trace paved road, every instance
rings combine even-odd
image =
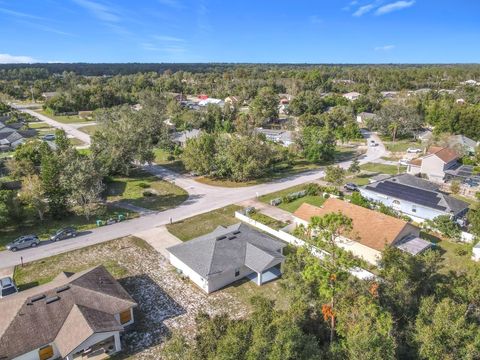
[[[171,221],[177,221],[232,204],[297,185],[315,180],[324,175],[324,171],[321,169],[277,180],[273,182],[248,187],[232,188],[215,187],[197,182],[191,177],[178,174],[156,165],[144,166],[150,172],[185,189],[189,194],[189,198],[179,206],[159,213],[151,214],[116,224],[94,229],[77,238],[53,243],[45,243],[36,248],[19,251],[14,253],[7,251],[0,252],[0,268],[16,265],[20,263],[20,256],[26,262],[36,260],[50,256],[144,231],[167,224]],[[384,155],[385,149],[382,144],[376,147],[369,147],[366,153],[360,159],[360,163],[372,162]],[[374,134],[365,131],[364,135],[368,140],[372,139],[381,144],[380,139]],[[349,166],[350,161],[338,164],[345,168]]]

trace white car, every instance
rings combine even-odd
[[[407,151],[407,153],[420,153],[423,151],[419,148],[408,148]]]
[[[399,164],[404,166],[408,166],[410,161],[409,159],[401,159],[400,161],[399,159]]]
[[[371,147],[375,147],[379,145],[373,140],[372,139],[369,143],[370,148]]]

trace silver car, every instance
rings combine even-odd
[[[7,297],[5,296],[12,295],[18,292],[18,290],[12,278],[10,277],[0,278],[0,298]]]
[[[40,241],[37,235],[32,234],[30,235],[21,236],[12,242],[6,245],[6,249],[8,250],[15,251],[26,248],[32,247],[36,247],[40,242]]]

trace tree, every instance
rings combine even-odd
[[[67,209],[67,190],[62,185],[60,181],[61,174],[64,169],[65,165],[58,153],[48,153],[42,157],[40,174],[40,178],[44,195],[48,200],[49,210],[54,217],[59,218],[63,217]]]
[[[480,238],[480,209],[476,208],[478,209],[469,209],[467,216],[469,224],[470,224],[470,231],[475,235]]]
[[[365,208],[370,208],[370,202],[360,194],[361,193],[356,191],[352,193],[350,201],[353,204],[364,207]]]
[[[457,180],[455,180],[451,182],[450,187],[450,191],[454,194],[458,194],[460,191],[460,182]]]
[[[215,144],[215,140],[216,136],[214,134],[202,133],[199,137],[188,140],[181,156],[186,169],[202,175],[210,175],[214,167],[214,161],[216,149]]]
[[[330,183],[336,186],[340,186],[344,183],[346,174],[344,169],[339,166],[327,166],[325,169],[325,180]]]
[[[22,188],[19,194],[20,199],[35,211],[36,211],[40,220],[43,221],[44,219],[44,215],[48,209],[48,203],[46,199],[42,184],[40,179],[38,175],[28,175],[22,179]]]
[[[450,216],[446,215],[441,215],[431,220],[426,220],[423,225],[427,228],[431,228],[437,231],[451,239],[458,240],[461,236],[461,230],[460,228]]]
[[[352,173],[359,173],[361,171],[359,162],[357,158],[355,158],[351,163],[348,169],[349,172]]]
[[[374,130],[378,130],[382,135],[390,135],[394,142],[398,137],[413,136],[416,131],[420,129],[422,125],[422,121],[415,108],[401,104],[391,103],[386,103],[378,113],[378,118],[374,125]]]
[[[272,88],[265,87],[260,89],[257,95],[253,100],[250,105],[250,111],[254,119],[257,126],[261,126],[263,124],[267,121],[278,117],[278,104],[279,100],[277,95]]]
[[[308,161],[316,163],[333,160],[335,152],[335,138],[333,132],[326,128],[322,128],[315,126],[310,126],[308,127],[304,127],[301,132],[298,141],[300,147],[303,155]]]

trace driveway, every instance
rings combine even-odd
[[[316,180],[324,175],[323,169],[311,171],[276,180],[272,182],[248,187],[234,188],[226,188],[207,185],[197,182],[191,176],[178,174],[156,165],[149,165],[144,168],[152,173],[185,189],[190,197],[178,207],[158,213],[150,214],[126,221],[94,229],[84,235],[64,241],[43,244],[36,248],[19,251],[14,253],[7,251],[0,252],[0,268],[18,265],[22,256],[25,263],[95,244],[146,231],[167,224],[172,221],[174,222],[229,205],[237,203],[269,193]],[[363,131],[365,138],[374,140],[380,145],[374,148],[368,147],[367,152],[359,158],[360,163],[372,162],[384,156],[385,148],[377,136],[367,131]],[[349,168],[351,160],[337,164],[344,168]],[[51,120],[56,123],[68,127],[68,125]],[[82,137],[89,135],[82,133]]]

